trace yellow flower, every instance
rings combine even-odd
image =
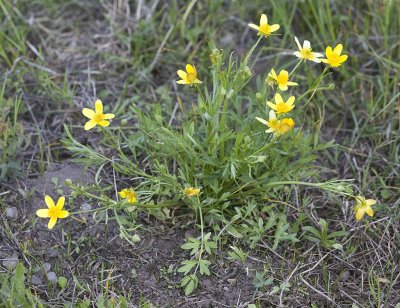
[[[299,49],[299,51],[294,52],[294,55],[299,58],[305,60],[309,60],[318,63],[322,62],[321,61],[320,57],[324,56],[320,53],[313,52],[309,41],[307,40],[303,41],[303,46],[301,46],[299,41],[297,37],[295,37],[295,41]]]
[[[258,121],[269,127],[265,132],[268,133],[274,133],[278,135],[280,135],[284,134],[289,131],[293,128],[295,124],[293,119],[291,118],[286,118],[279,120],[276,117],[274,110],[270,110],[269,116],[269,120],[267,121],[261,118],[257,117],[256,118]]]
[[[64,218],[68,217],[69,213],[68,211],[64,210],[63,211],[63,207],[65,202],[65,197],[60,197],[57,202],[56,206],[53,200],[50,196],[46,195],[45,198],[45,202],[48,208],[49,209],[40,209],[36,211],[36,215],[39,217],[44,218],[50,218],[48,225],[48,229],[52,229],[56,223],[58,218]]]
[[[293,128],[295,124],[294,120],[291,118],[283,118],[285,119],[281,119],[279,122],[278,130],[279,134],[284,134],[293,129]]]
[[[260,20],[260,24],[258,27],[257,25],[252,23],[248,24],[248,26],[258,31],[257,35],[262,35],[266,37],[268,37],[273,32],[277,31],[280,27],[280,25],[278,24],[269,25],[267,16],[264,14],[262,14]]]
[[[358,221],[362,219],[365,213],[369,216],[373,216],[374,215],[374,211],[371,207],[376,204],[376,200],[372,199],[365,199],[365,197],[361,196],[356,196],[355,199],[356,199],[356,203],[354,207],[354,211],[356,216],[356,220]]]
[[[189,197],[191,197],[199,195],[200,191],[200,190],[201,189],[192,187],[188,187],[184,189],[184,193]]]
[[[269,127],[270,128],[265,131],[267,133],[273,133],[278,132],[279,122],[279,121],[276,117],[275,113],[272,109],[269,114],[269,120],[267,121],[261,118],[257,117],[256,116],[256,120]]]
[[[84,116],[90,119],[85,125],[84,128],[85,130],[89,130],[97,125],[104,127],[108,126],[111,123],[107,120],[114,118],[116,116],[113,114],[103,114],[103,105],[101,101],[102,100],[96,100],[95,105],[95,110],[90,109],[85,107],[82,111],[82,112]]]
[[[182,70],[178,70],[177,73],[181,79],[176,82],[179,84],[188,84],[192,85],[197,83],[200,84],[203,82],[198,79],[197,78],[197,71],[194,65],[188,64],[186,66],[186,72]]]
[[[328,64],[332,67],[338,67],[348,59],[348,55],[341,55],[342,49],[343,51],[343,46],[342,44],[338,44],[332,51],[332,49],[331,45],[326,48],[326,59],[322,59],[321,61]]]
[[[123,189],[119,192],[118,193],[121,198],[125,199],[130,203],[135,203],[137,200],[137,194],[132,187],[128,189]]]
[[[281,114],[286,113],[292,110],[295,106],[294,104],[295,98],[296,97],[292,96],[286,101],[288,102],[284,102],[281,95],[278,93],[276,93],[275,96],[275,104],[272,104],[274,103],[268,101],[267,104],[270,108],[274,110],[277,114]]]
[[[288,90],[288,86],[294,86],[298,85],[297,83],[289,81],[289,76],[288,71],[284,70],[281,70],[278,76],[273,68],[271,71],[268,75],[268,78],[274,80],[277,84],[280,90],[283,91],[284,91]]]

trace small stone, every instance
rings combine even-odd
[[[2,262],[3,266],[10,270],[15,268],[17,265],[19,261],[17,257],[12,257],[8,259],[7,259]]]
[[[229,288],[227,287],[222,288],[227,292],[229,292]]]
[[[18,211],[16,207],[7,207],[5,213],[8,218],[13,219],[17,218],[18,216]]]
[[[54,283],[57,283],[58,279],[56,274],[53,272],[48,272],[47,274],[47,278],[50,282]]]
[[[34,285],[38,286],[39,285],[43,285],[42,279],[38,276],[34,275],[32,275],[31,279],[31,283]]]
[[[88,211],[92,209],[92,206],[90,205],[91,204],[85,203],[80,207],[81,211]]]
[[[43,267],[44,267],[46,272],[49,272],[51,268],[51,264],[47,262],[45,262],[44,264],[43,262]]]
[[[228,283],[230,283],[232,285],[236,284],[237,280],[235,279],[227,279]]]

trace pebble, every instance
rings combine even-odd
[[[81,211],[88,211],[92,209],[92,206],[90,205],[91,204],[85,203],[80,207]]]
[[[42,279],[38,276],[34,275],[32,275],[31,280],[32,284],[37,286],[39,285],[43,285]]]
[[[47,262],[46,262],[44,263],[43,264],[44,269],[45,267],[46,272],[49,272],[51,268],[51,264]]]
[[[3,266],[10,270],[15,268],[17,265],[19,261],[18,258],[14,257],[10,257],[12,258],[7,259],[2,262]]]
[[[18,211],[16,207],[7,207],[5,213],[8,218],[13,219],[17,218],[18,216]]]
[[[47,279],[51,282],[56,283],[58,279],[57,280],[57,275],[53,272],[48,272],[47,275]]]

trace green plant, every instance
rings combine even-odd
[[[1,307],[5,307],[9,308],[16,307],[44,307],[40,301],[33,295],[29,288],[26,287],[25,280],[25,276],[28,272],[22,263],[18,263],[15,269],[14,273],[0,274],[0,303]]]
[[[305,233],[305,237],[309,240],[320,244],[326,248],[342,248],[342,246],[336,242],[337,238],[343,237],[348,235],[348,232],[344,231],[336,231],[329,233],[328,230],[328,224],[326,220],[320,219],[318,223],[320,226],[320,230],[317,229],[311,226],[306,226],[302,228]]]

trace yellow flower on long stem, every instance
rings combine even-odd
[[[332,51],[332,49],[331,45],[326,48],[326,59],[322,59],[321,61],[328,64],[332,67],[338,67],[348,59],[348,55],[341,55],[342,49],[343,51],[343,46],[342,44],[338,44]]]
[[[269,127],[268,128],[265,132],[268,133],[273,133],[277,135],[281,135],[284,134],[294,128],[295,123],[293,119],[291,118],[284,118],[280,120],[276,117],[274,110],[270,110],[269,114],[269,118],[268,121],[258,117],[256,117],[256,120]]]
[[[137,200],[137,193],[133,188],[129,188],[127,189],[123,189],[119,192],[118,193],[121,198],[125,199],[130,203],[135,203]]]
[[[262,35],[266,37],[267,37],[280,28],[280,25],[278,24],[269,25],[267,16],[264,14],[262,14],[260,18],[260,22],[259,26],[255,24],[251,23],[248,24],[248,26],[258,31],[257,35]]]
[[[356,203],[354,207],[354,211],[356,216],[356,220],[358,221],[362,219],[365,214],[366,214],[371,217],[374,215],[374,211],[371,207],[376,204],[376,200],[372,199],[365,199],[365,197],[361,196],[356,196],[355,199],[356,199]]]
[[[268,106],[272,109],[278,114],[283,114],[288,112],[292,110],[295,106],[294,104],[295,98],[294,96],[289,97],[289,98],[285,103],[283,100],[282,96],[278,93],[276,93],[275,96],[275,104],[269,101],[267,103]]]
[[[85,107],[82,111],[82,112],[84,116],[90,119],[85,125],[84,128],[85,130],[89,130],[98,125],[105,127],[109,126],[110,122],[111,121],[107,121],[115,117],[115,115],[110,113],[108,114],[103,114],[103,105],[101,101],[102,100],[96,100],[95,105],[95,110],[90,109]]]
[[[298,85],[297,83],[289,81],[289,75],[288,71],[284,70],[281,70],[278,75],[276,73],[274,69],[271,69],[271,71],[268,75],[268,78],[275,81],[281,91],[285,91],[288,90],[288,86],[294,86]]]
[[[309,60],[318,63],[322,62],[321,61],[320,57],[323,57],[323,54],[315,52],[313,52],[309,41],[307,40],[303,41],[303,46],[301,46],[299,41],[297,37],[294,37],[299,50],[294,52],[294,55],[299,58],[303,60]]]
[[[64,210],[63,211],[63,207],[65,202],[65,197],[63,197],[63,196],[59,198],[56,205],[55,204],[53,200],[50,196],[46,195],[45,198],[45,202],[48,208],[46,209],[40,209],[36,211],[36,215],[39,217],[44,218],[50,218],[49,222],[48,223],[48,229],[52,229],[56,223],[58,218],[64,218],[68,217],[69,213],[68,211]]]
[[[184,189],[184,194],[188,196],[189,197],[191,197],[199,195],[200,192],[200,188],[188,187]]]
[[[201,84],[202,82],[197,77],[197,71],[194,65],[188,64],[186,66],[186,72],[182,70],[178,70],[177,72],[178,76],[182,79],[177,81],[178,84],[191,84],[189,85],[197,84]]]

